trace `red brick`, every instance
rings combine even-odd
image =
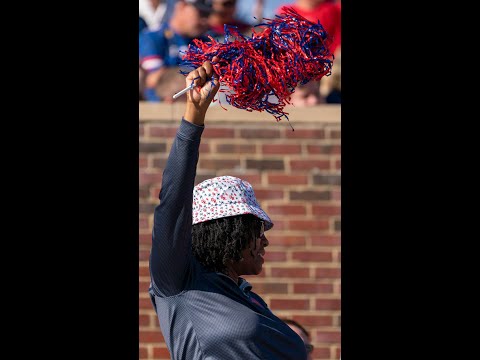
[[[315,278],[320,279],[331,278],[335,279],[341,277],[341,270],[338,268],[318,268],[316,269],[315,270]]]
[[[301,152],[301,145],[287,144],[270,144],[268,145],[263,145],[261,150],[263,154],[283,154],[287,155],[292,154],[300,154]]]
[[[147,265],[145,266],[139,266],[139,276],[149,277],[150,275],[149,270],[149,266]]]
[[[304,326],[312,326],[316,327],[321,326],[332,326],[333,322],[332,316],[318,315],[314,315],[310,314],[308,315],[295,315],[294,314],[293,319]]]
[[[267,237],[270,245],[287,246],[302,246],[306,244],[306,241],[304,236],[282,236],[276,235],[274,236],[267,233]],[[276,229],[276,225],[275,224],[274,229]],[[268,252],[268,248],[266,251]]]
[[[309,154],[321,154],[336,155],[340,155],[341,153],[341,149],[340,145],[307,145],[307,150]]]
[[[275,130],[260,128],[256,129],[244,129],[240,130],[240,135],[239,137],[243,139],[251,138],[270,139],[276,139],[280,137],[280,132],[279,130]]]
[[[294,283],[293,286],[293,292],[296,294],[332,294],[334,289],[332,284],[307,283]]]
[[[199,147],[199,152],[203,154],[204,153],[210,153],[210,145],[208,143],[202,142]]]
[[[151,214],[154,212],[155,204],[152,204],[148,202],[140,202],[139,205],[139,213],[146,216],[147,214]]]
[[[342,131],[338,130],[331,129],[329,132],[329,138],[334,139],[340,139],[341,137],[341,132]]]
[[[150,188],[150,196],[151,198],[156,200],[159,199],[159,195],[161,188],[161,184],[156,184],[158,185],[152,185]]]
[[[236,159],[204,159],[199,161],[199,167],[205,169],[212,169],[216,170],[223,169],[229,169],[234,168],[240,166],[240,160]]]
[[[326,185],[337,186],[341,186],[341,176],[338,174],[317,174],[313,175],[313,185]]]
[[[328,310],[337,311],[341,309],[341,300],[337,299],[317,299],[315,302],[316,310]]]
[[[143,347],[140,347],[139,350],[139,360],[147,360],[148,356],[148,352],[147,348]]]
[[[321,235],[317,236],[313,236],[311,237],[312,243],[312,245],[317,246],[340,246],[341,244],[341,239],[339,235]]]
[[[139,315],[139,324],[140,326],[149,327],[150,325],[150,316],[148,315]]]
[[[330,348],[328,347],[319,347],[315,346],[312,355],[313,359],[318,360],[329,360],[331,359],[330,352]],[[339,358],[334,358],[335,360]]]
[[[335,284],[335,289],[334,289],[336,294],[341,294],[341,283],[337,283],[339,284]]]
[[[145,126],[143,125],[139,125],[139,136],[140,138],[144,137],[145,131]]]
[[[140,330],[139,333],[139,342],[142,343],[157,343],[164,342],[163,334],[159,331],[154,331]]]
[[[341,207],[337,205],[313,205],[312,207],[312,211],[313,215],[324,216],[336,216],[341,215]]]
[[[255,153],[257,147],[253,144],[217,144],[216,148],[218,153],[222,154],[223,153],[231,153],[248,154]]]
[[[330,331],[320,330],[322,331],[317,331],[313,338],[315,342],[326,343],[340,343],[341,339],[341,335],[339,331]]]
[[[166,150],[166,145],[165,143],[145,142],[140,142],[139,145],[139,152],[142,153],[164,153]]]
[[[139,281],[139,292],[142,293],[147,294],[148,292],[150,282],[148,281]]]
[[[271,251],[268,249],[266,249],[266,252],[264,257],[265,259],[265,261],[270,262],[279,261],[281,262],[286,261],[287,255],[286,257],[286,252],[282,251]]]
[[[337,190],[333,189],[332,191],[331,189],[331,199],[336,201],[340,201],[341,199],[341,190]]]
[[[148,199],[149,195],[149,187],[144,185],[140,185],[139,188],[139,199]]]
[[[275,218],[274,220],[273,218],[274,224],[275,233],[277,233],[282,230],[285,230],[286,228],[286,221],[278,220],[280,219]],[[268,232],[267,238],[269,239],[270,234]]]
[[[284,268],[272,267],[271,270],[271,277],[278,277],[299,278],[308,278],[310,273],[310,272],[309,268],[299,267]]]
[[[309,300],[307,299],[271,299],[269,308],[270,307],[274,312],[277,310],[308,310],[309,308]]]
[[[331,252],[319,251],[315,251],[309,250],[311,251],[294,251],[292,254],[292,259],[295,260],[303,261],[308,262],[331,262],[332,260],[332,254]]]
[[[139,185],[140,185],[161,184],[162,178],[162,173],[160,172],[148,173],[143,170],[140,170],[139,175]]]
[[[268,182],[269,184],[290,185],[304,185],[308,183],[308,177],[305,175],[289,175],[273,174],[269,174],[268,177]]]
[[[158,169],[158,170],[163,172],[163,169],[166,167],[167,159],[166,155],[160,158],[155,158],[153,161],[153,165],[152,163],[153,168]]]
[[[335,160],[334,165],[334,169],[336,170],[340,170],[341,168],[341,160],[339,159],[337,160]]]
[[[325,138],[325,131],[322,129],[297,129],[296,128],[294,132],[290,131],[292,130],[284,129],[285,137],[289,138],[298,139],[321,139]]]
[[[303,205],[270,205],[266,210],[268,214],[273,215],[305,215],[306,213],[306,207]]]
[[[153,355],[155,360],[169,360],[171,359],[170,354],[167,347],[154,347],[153,350]]]
[[[146,168],[148,165],[148,160],[147,156],[143,155],[139,155],[139,168]]]
[[[148,134],[153,138],[158,137],[164,139],[170,139],[174,138],[177,133],[177,131],[178,127],[170,127],[160,126],[151,125],[148,129]]]
[[[140,244],[151,245],[152,243],[152,237],[151,233],[147,233],[149,234],[140,234],[139,237],[139,242]]]
[[[332,194],[328,191],[290,191],[289,194],[290,200],[298,200],[311,201],[326,200],[330,200]]]
[[[261,185],[261,175],[259,174],[250,174],[238,173],[235,171],[228,171],[227,175],[234,176],[246,181],[250,183],[254,187],[254,191],[256,191],[256,187],[254,186],[257,186]]]
[[[203,130],[202,138],[207,138],[205,139],[212,138],[233,138],[234,136],[234,129],[230,128],[224,128],[212,127],[208,126],[210,127],[206,127],[204,131]]]
[[[288,223],[289,229],[296,230],[310,231],[319,230],[325,230],[329,228],[329,224],[328,220],[323,220],[317,219],[319,220],[294,220],[288,221]]]
[[[152,303],[150,299],[151,298],[140,298],[139,301],[139,309],[154,310]]]
[[[330,219],[333,220],[334,229],[336,232],[340,232],[341,230],[341,220],[339,219]]]
[[[247,169],[268,170],[283,170],[284,168],[284,162],[282,158],[282,160],[262,159],[258,160],[254,159],[247,159],[246,161],[246,165]]]
[[[267,199],[283,199],[284,195],[284,194],[283,190],[276,190],[258,189],[254,189],[254,191],[255,195],[258,200]]]
[[[139,261],[148,261],[149,259],[150,254],[150,250],[140,250],[139,253]]]
[[[216,177],[215,171],[207,174],[197,174],[194,181],[195,185],[196,185],[204,181],[205,180],[215,177]]]
[[[176,135],[178,127],[172,127],[158,126],[153,125],[149,126],[149,136],[152,137],[169,138],[174,138]]]
[[[290,162],[290,166],[292,170],[311,170],[317,168],[321,170],[325,170],[330,169],[330,160],[313,160],[309,159],[311,160],[291,160]]]
[[[148,218],[144,217],[140,217],[142,218],[139,218],[139,229],[149,229],[149,227]]]

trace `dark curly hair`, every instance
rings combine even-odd
[[[241,252],[248,247],[251,241],[255,241],[260,235],[262,220],[251,214],[240,215],[221,218],[195,224],[192,228],[192,251],[197,260],[209,271],[225,272],[226,266],[228,260],[239,261],[242,257]]]

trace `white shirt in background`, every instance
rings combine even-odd
[[[154,30],[158,28],[162,21],[164,15],[166,11],[167,4],[163,0],[155,10],[152,5],[150,0],[139,0],[139,16],[143,18],[147,24],[147,25],[150,30]]]

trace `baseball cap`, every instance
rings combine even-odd
[[[264,221],[264,227],[266,231],[272,228],[274,224],[266,213],[260,206],[256,198],[251,184],[244,180],[231,176],[220,176],[203,181],[194,187],[192,213],[193,218],[192,225],[215,219],[244,214],[252,214]]]

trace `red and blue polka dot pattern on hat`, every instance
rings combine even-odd
[[[193,196],[193,224],[220,218],[245,214],[252,214],[265,221],[265,231],[273,228],[273,223],[267,214],[261,208],[257,201],[251,184],[244,180],[230,176],[221,176],[205,180],[194,187]]]

